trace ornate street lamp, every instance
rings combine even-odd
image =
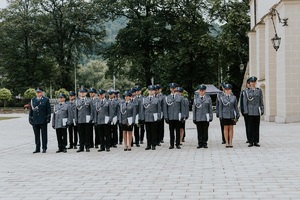
[[[275,50],[277,51],[279,49],[281,41],[281,39],[282,38],[278,37],[277,32],[274,21],[274,16],[277,16],[278,18],[279,23],[284,24],[281,26],[288,26],[288,18],[285,18],[281,19],[280,16],[279,12],[274,8],[272,8],[271,11],[271,17],[275,33],[275,37],[271,39],[271,41]]]
[[[242,62],[239,66],[240,72],[242,73],[244,69],[244,64]]]
[[[271,39],[274,49],[277,51],[279,48],[281,40],[281,38],[276,35],[278,34],[275,34],[275,37]]]

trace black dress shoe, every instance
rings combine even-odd
[[[224,141],[222,141],[222,144],[226,144],[226,142]]]
[[[59,150],[56,151],[56,153],[59,153],[63,151],[59,149]]]
[[[185,139],[183,137],[182,142],[185,142]]]
[[[42,153],[46,153],[46,152],[45,148],[42,152]]]
[[[68,147],[68,149],[73,149],[73,146],[69,146],[71,147]]]
[[[181,147],[183,144],[180,144]]]
[[[156,147],[154,146],[152,146],[152,150],[156,150]]]
[[[106,152],[110,152],[110,149],[108,148],[107,147]]]
[[[100,152],[105,151],[106,150],[102,148],[97,151]]]
[[[249,143],[248,139],[246,142],[247,143]]]
[[[174,149],[174,146],[170,146],[169,149]]]
[[[77,149],[77,146],[74,146],[74,149]]]
[[[115,145],[111,146],[114,148],[117,148],[117,146]]]
[[[261,146],[257,143],[254,143],[254,146],[259,147]]]
[[[228,145],[226,145],[226,148],[230,148],[230,146]]]
[[[98,149],[99,148],[98,145],[94,145],[96,146],[94,147]]]
[[[140,144],[143,144],[143,141],[140,141]]]
[[[161,139],[160,143],[164,143],[163,139],[162,141]]]
[[[202,146],[205,148],[208,148],[208,146],[206,145]]]
[[[125,148],[124,151],[127,151],[127,148]]]
[[[131,151],[131,147],[130,149],[127,150],[130,151]]]
[[[79,152],[77,153],[82,152],[85,150],[82,149],[80,149],[75,152]]]
[[[138,147],[140,147],[140,145],[138,144],[135,145]]]
[[[200,145],[198,145],[197,148],[198,149],[202,148],[202,146]]]
[[[88,148],[87,147],[86,152],[90,152],[90,149]]]
[[[67,153],[67,149],[64,149],[63,152],[66,153]]]
[[[159,144],[158,142],[157,146],[161,146],[160,142]]]
[[[148,146],[144,149],[146,150],[150,150],[151,148],[152,147]]]
[[[253,147],[253,144],[249,144],[248,147]]]
[[[122,142],[119,142],[119,145],[122,145]]]
[[[33,153],[33,154],[38,153],[40,153],[40,150],[35,150]]]
[[[175,147],[178,149],[182,149],[181,148],[179,145]]]

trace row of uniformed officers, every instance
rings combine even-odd
[[[162,94],[160,85],[152,85],[148,86],[149,96],[141,96],[141,87],[139,86],[124,92],[124,99],[120,99],[118,91],[110,90],[109,91],[101,90],[97,91],[91,87],[90,91],[84,88],[80,89],[78,98],[74,92],[70,92],[70,100],[66,102],[66,95],[62,93],[58,95],[58,102],[54,107],[54,112],[52,122],[52,127],[56,130],[58,146],[58,152],[67,152],[67,128],[69,133],[69,149],[76,149],[78,141],[77,132],[79,133],[79,148],[76,152],[81,152],[85,149],[88,153],[92,147],[101,148],[97,151],[110,151],[110,148],[122,143],[124,140],[124,151],[130,151],[133,144],[133,139],[132,132],[134,131],[135,144],[139,147],[143,140],[146,127],[147,146],[146,150],[154,150],[163,143],[164,133],[164,122],[169,123],[170,141],[170,145],[169,150],[175,148],[180,149],[183,141],[185,125],[185,120],[189,118],[189,103],[188,99],[182,96],[183,89],[175,83],[170,83],[170,94],[166,96]],[[247,80],[249,88],[242,91],[241,100],[241,110],[245,120],[247,137],[250,146],[259,146],[259,121],[264,109],[262,99],[262,93],[260,89],[256,88],[256,78],[252,77]],[[237,99],[231,91],[232,87],[230,84],[223,84],[223,92],[217,96],[217,101],[216,114],[220,121],[222,132],[222,139],[228,149],[232,147],[233,133],[233,128],[240,116],[237,104]],[[206,85],[199,85],[197,94],[195,96],[193,104],[193,121],[197,128],[198,144],[197,148],[207,148],[209,122],[210,123],[213,119],[212,99],[206,93]],[[32,99],[29,120],[33,127],[35,135],[36,149],[34,153],[40,152],[40,130],[42,134],[43,151],[45,154],[47,147],[47,125],[50,121],[50,108],[49,99],[41,95],[42,89],[36,88],[37,97]]]

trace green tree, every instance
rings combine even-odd
[[[55,91],[55,98],[57,98],[60,93],[61,93],[65,94],[68,99],[69,97],[69,92],[64,88],[60,88],[59,90]]]
[[[4,102],[3,103],[3,106],[6,107],[6,103],[10,100],[12,99],[12,95],[11,91],[5,88],[1,88],[0,91],[0,101]]]
[[[27,99],[31,99],[35,97],[36,96],[36,92],[34,88],[28,88],[24,93],[24,98]]]

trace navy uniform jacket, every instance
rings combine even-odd
[[[94,122],[94,105],[91,99],[86,97],[86,98],[83,99],[81,98],[76,99],[75,103],[76,105],[76,111],[75,118],[76,124],[79,124],[90,123]]]
[[[264,107],[262,90],[258,88],[254,88],[256,89],[247,89],[245,92],[244,99],[243,97],[244,110],[244,114],[248,114],[250,116],[258,116],[263,115],[264,111]]]
[[[110,100],[104,99],[102,100],[98,99],[100,100],[96,103],[94,111],[95,112],[94,117],[95,115],[95,122],[97,125],[110,124],[112,120],[114,114],[113,111]]]
[[[205,95],[201,100],[201,96],[198,95],[194,100],[193,107],[193,121],[200,122],[205,122],[212,121],[213,119],[212,105],[212,101],[209,95]],[[208,114],[208,118],[207,116]]]
[[[135,123],[136,111],[136,105],[134,105],[130,100],[127,106],[125,101],[123,101],[120,103],[120,107],[118,115],[119,122],[122,124],[128,124],[128,118],[132,117],[132,123]]]
[[[56,129],[61,128],[67,128],[67,125],[70,125],[72,122],[73,121],[72,116],[72,111],[70,105],[66,103],[62,103],[64,104],[56,104],[54,107],[54,112],[52,120],[52,127]]]
[[[161,120],[161,111],[162,113],[161,104],[159,98],[152,96],[150,102],[150,96],[146,97],[144,97],[142,101],[141,100],[140,111],[139,117],[140,115],[140,120],[142,120],[146,122],[153,122]],[[156,115],[156,119],[155,119],[154,115]]]
[[[39,99],[36,97],[32,99],[31,100],[31,105],[29,115],[29,123],[33,125],[46,124],[50,122],[51,114],[51,108],[49,99],[46,97],[43,96]]]
[[[240,116],[239,111],[237,105],[237,101],[236,97],[232,94],[231,94],[228,96],[225,94],[220,97],[219,108],[219,117],[222,119],[238,119]]]

